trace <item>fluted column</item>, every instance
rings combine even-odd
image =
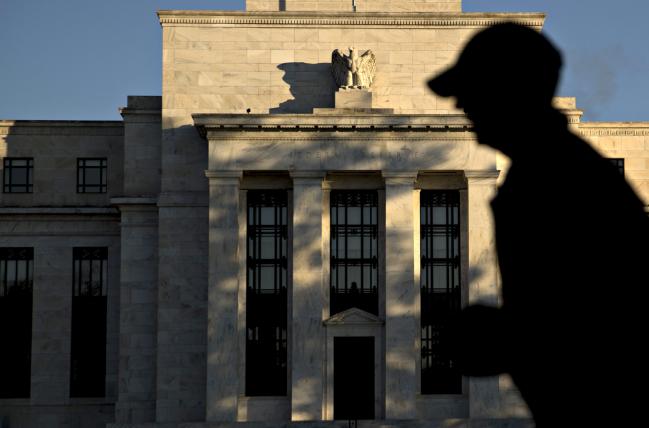
[[[323,408],[324,329],[322,325],[323,307],[326,301],[322,286],[323,274],[323,256],[322,229],[323,195],[322,182],[325,174],[321,172],[295,172],[291,174],[293,181],[293,264],[292,287],[292,339],[291,343],[292,355],[291,380],[291,417],[293,421],[322,420]]]
[[[417,172],[384,172],[386,205],[386,241],[385,245],[386,259],[386,318],[385,323],[386,347],[386,373],[385,384],[386,404],[386,419],[416,419],[416,408],[415,403],[417,391],[416,364],[417,358],[416,345],[418,328],[416,315],[419,298],[419,290],[415,283],[414,257],[415,251],[414,239],[415,199],[417,194],[414,190],[414,184],[417,177]]]
[[[468,234],[469,238],[468,253],[469,268],[468,279],[468,298],[469,304],[485,304],[494,306],[498,304],[499,288],[498,269],[495,242],[495,231],[490,202],[495,195],[498,171],[466,171],[468,198]],[[499,385],[498,376],[493,377],[469,378],[469,410],[471,418],[481,418],[498,417],[500,410]]]
[[[206,171],[206,175],[209,179],[209,257],[207,335],[207,374],[206,397],[206,420],[210,422],[235,422],[237,415],[237,402],[239,389],[238,362],[240,358],[238,344],[237,317],[238,313],[239,241],[239,197],[240,183],[242,171]]]

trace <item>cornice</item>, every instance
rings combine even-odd
[[[649,122],[583,122],[579,125],[578,132],[583,136],[635,136],[649,136]]]
[[[338,132],[361,133],[392,132],[411,133],[470,133],[473,129],[471,122],[463,115],[403,115],[381,114],[350,114],[332,115],[293,114],[273,115],[260,114],[252,115],[228,114],[192,114],[195,125],[202,136],[209,139],[215,134],[220,133],[254,134],[258,135],[266,133],[272,135],[279,132],[302,133],[334,133]]]
[[[538,29],[542,28],[545,17],[545,13],[395,13],[301,12],[273,12],[213,11],[190,11],[160,10],[158,14],[160,25],[167,26],[200,25],[275,26],[290,26],[311,27],[335,26],[408,27],[453,27],[474,28],[483,27],[503,22],[515,22]]]
[[[102,136],[122,136],[124,132],[123,121],[72,121],[38,120],[0,120],[0,135],[79,135]]]

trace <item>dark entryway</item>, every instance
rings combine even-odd
[[[375,384],[374,373],[374,337],[334,337],[334,419],[343,420],[368,419],[374,419]]]

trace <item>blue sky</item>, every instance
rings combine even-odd
[[[116,109],[125,104],[127,95],[159,95],[161,91],[161,32],[155,11],[159,9],[243,9],[243,0],[0,0],[0,44],[3,48],[0,57],[0,119],[120,119]],[[586,111],[585,120],[610,121],[649,121],[649,26],[645,23],[649,12],[649,0],[463,0],[464,11],[535,11],[548,13],[544,32],[563,50],[565,66],[559,96],[577,96],[578,106]]]

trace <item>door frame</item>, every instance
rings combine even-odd
[[[324,396],[324,420],[334,420],[334,387],[333,383],[334,363],[334,337],[374,337],[374,419],[385,419],[385,384],[384,380],[385,372],[385,358],[383,334],[384,322],[374,315],[356,308],[352,308],[335,315],[323,322],[326,330],[326,342]]]

